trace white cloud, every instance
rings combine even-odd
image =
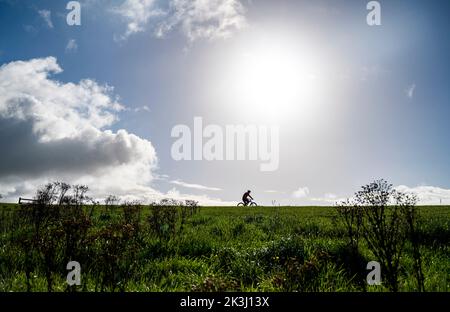
[[[69,39],[69,40],[66,46],[65,51],[68,53],[72,52],[76,52],[78,48],[78,45],[75,39]]]
[[[215,206],[235,206],[238,202],[234,202],[224,201],[220,199],[216,198],[212,198],[208,196],[204,195],[193,195],[180,193],[176,188],[174,188],[165,193],[166,197],[173,198],[180,200],[189,200],[187,199],[199,201],[198,202],[202,205]]]
[[[38,12],[39,16],[43,19],[49,28],[54,28],[51,18],[51,11],[43,9],[44,10],[38,10]]]
[[[114,8],[112,11],[117,14],[123,17],[123,19],[127,21],[127,29],[125,33],[121,36],[121,39],[125,39],[131,35],[140,32],[144,31],[151,18],[160,16],[165,14],[157,6],[155,0],[126,0],[119,6]]]
[[[159,180],[164,180],[164,181],[168,179],[169,177],[169,175],[165,174],[155,174],[154,177],[154,179]]]
[[[405,92],[408,98],[411,99],[414,97],[414,93],[416,88],[416,84],[414,83],[412,84],[406,88]]]
[[[273,194],[284,194],[288,193],[285,191],[275,190],[269,190],[271,189],[263,191],[266,193]]]
[[[146,105],[145,105],[138,107],[134,108],[134,112],[141,112],[143,111],[150,112],[150,108]]]
[[[336,194],[332,193],[327,193],[322,196],[324,197],[319,197],[309,198],[311,201],[316,202],[327,205],[334,204],[340,202],[342,202],[346,200],[345,198],[338,198],[338,196]]]
[[[423,186],[409,187],[404,185],[400,185],[395,187],[395,189],[402,192],[411,193],[417,195],[419,205],[440,205],[438,204],[446,205],[450,204],[450,189],[446,189],[438,187],[432,186]],[[308,198],[309,200],[323,204],[327,205],[336,203],[345,202],[347,198],[338,198],[335,194],[329,193],[322,197],[318,197]],[[351,197],[349,199],[353,201],[354,197]]]
[[[58,180],[73,184],[85,184],[90,187],[92,196],[99,199],[111,194],[117,195],[124,200],[138,200],[150,202],[177,194],[173,192],[163,193],[150,187],[157,165],[156,152],[151,142],[121,129],[115,132],[108,129],[117,119],[117,113],[125,108],[113,94],[113,88],[107,85],[101,85],[90,79],[85,79],[77,83],[63,83],[53,79],[52,75],[63,71],[54,57],[37,59],[11,62],[0,67],[0,145],[2,149],[0,155],[0,193],[4,196],[6,201],[16,202],[19,196],[32,196],[38,187],[46,183]],[[191,196],[183,193],[175,199],[196,199],[202,204],[218,204],[221,199],[211,199],[207,196]]]
[[[110,98],[113,88],[107,85],[99,85],[95,81],[88,79],[81,80],[78,84],[70,83],[63,84],[55,80],[49,79],[49,75],[63,72],[54,57],[35,59],[27,61],[18,61],[3,65],[0,69],[0,116],[4,118],[13,118],[23,121],[29,121],[40,142],[48,142],[59,139],[74,138],[84,131],[101,129],[112,124],[118,118],[114,113],[124,108],[116,99]]]
[[[330,199],[336,199],[337,197],[337,195],[332,193],[326,193],[324,196],[325,198]]]
[[[310,192],[308,187],[300,187],[295,191],[292,193],[293,197],[298,198],[304,198],[308,196]]]
[[[246,22],[244,15],[244,8],[240,2],[236,0],[213,0],[209,1],[199,0],[174,0],[171,4],[173,11],[170,19],[160,26],[159,31],[162,35],[175,27],[179,27],[184,35],[192,42],[198,39],[209,39],[226,38],[232,35],[234,31],[238,30],[245,26]]]
[[[106,85],[102,86],[92,80],[86,79],[77,83],[62,83],[50,78],[50,74],[62,72],[54,57],[47,58],[13,62],[2,66],[0,70],[0,115],[2,128],[1,143],[5,147],[0,156],[0,178],[5,181],[16,181],[26,180],[39,182],[42,177],[65,180],[74,183],[85,183],[95,188],[100,193],[119,185],[124,189],[138,189],[152,181],[152,171],[156,166],[156,153],[151,142],[119,129],[116,133],[105,129],[117,120],[115,113],[122,109],[122,105],[112,98],[112,88]]]
[[[170,183],[184,187],[189,188],[197,189],[202,190],[215,191],[219,191],[222,189],[215,187],[210,187],[197,184],[188,183],[178,180],[172,180],[174,181],[170,181]]]
[[[113,9],[113,12],[123,17],[127,23],[127,29],[120,39],[125,39],[131,35],[143,31],[150,25],[154,34],[158,37],[162,37],[171,31],[178,30],[191,42],[201,39],[206,39],[210,40],[229,37],[236,31],[242,28],[246,25],[246,20],[244,15],[245,9],[239,0],[170,0],[167,10],[159,7],[156,1],[152,0],[125,0],[120,6]]]
[[[400,185],[394,188],[402,192],[406,192],[415,194],[418,196],[419,204],[425,205],[430,204],[438,205],[439,204],[450,204],[450,189],[446,189],[438,187],[432,186],[423,186],[409,187],[404,185]]]

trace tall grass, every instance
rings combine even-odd
[[[92,205],[87,202],[58,202],[52,204],[18,205],[4,204],[0,206],[0,291],[389,291],[387,285],[367,287],[366,282],[366,263],[377,259],[367,244],[362,240],[356,253],[350,248],[346,232],[336,221],[337,214],[334,207],[198,207],[192,203],[182,203],[171,201],[145,206],[135,203],[116,203],[112,205]],[[450,206],[417,208],[422,216],[417,229],[419,246],[423,261],[425,290],[430,291],[449,291],[450,258],[449,260]],[[406,244],[399,266],[398,287],[400,291],[418,291],[414,275],[414,253],[412,244]],[[67,275],[66,264],[73,260],[81,263],[81,286],[68,286],[65,280]]]

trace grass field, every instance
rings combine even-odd
[[[29,241],[34,235],[32,226],[22,218],[17,205],[0,204],[0,291],[48,291],[48,279],[52,281],[51,291],[66,291],[67,261],[74,260],[80,262],[82,284],[76,288],[80,291],[319,291],[388,291],[384,286],[366,286],[367,262],[376,259],[364,245],[360,249],[358,257],[350,256],[344,231],[336,221],[336,210],[332,207],[202,207],[195,213],[188,212],[182,221],[170,220],[170,215],[166,215],[168,224],[156,224],[151,207],[145,206],[140,211],[131,211],[118,207],[84,207],[84,216],[89,215],[89,222],[84,219],[86,226],[74,219],[70,223],[63,223],[62,230],[53,223],[46,223],[41,229],[38,248]],[[450,291],[450,206],[423,206],[419,208],[420,218],[420,248],[423,258],[426,291]],[[401,260],[400,291],[415,291],[410,250],[408,246]]]

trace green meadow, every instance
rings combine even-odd
[[[377,259],[363,242],[356,255],[349,250],[345,231],[339,222],[335,207],[166,207],[133,205],[117,206],[48,207],[43,211],[31,205],[0,204],[0,291],[130,291],[149,292],[196,291],[270,291],[333,292],[388,291],[384,284],[367,286],[367,262]],[[419,206],[419,241],[426,291],[450,291],[450,206]],[[399,291],[416,291],[413,273],[411,246],[407,243],[400,261]],[[69,287],[66,281],[67,272],[66,266],[69,261],[79,261],[81,268],[81,285]]]

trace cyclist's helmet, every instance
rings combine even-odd
[[[246,192],[250,193],[252,191],[249,190]]]

